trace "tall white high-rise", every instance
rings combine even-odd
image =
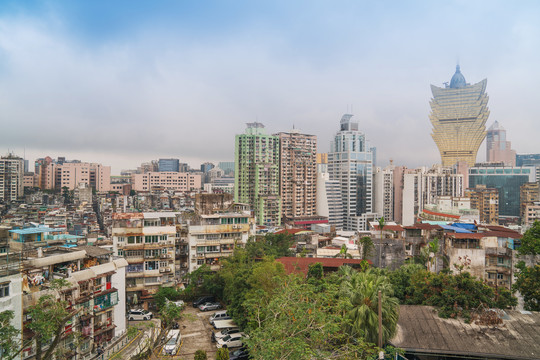
[[[358,130],[358,123],[351,120],[352,114],[344,114],[340,122],[340,128],[331,143],[331,147],[328,156],[328,170],[331,180],[339,181],[342,192],[344,229],[355,231],[367,229],[367,222],[376,217],[372,212],[372,206],[373,152],[366,142],[365,134]]]
[[[24,159],[11,154],[0,158],[0,200],[5,202],[14,201],[23,196]]]

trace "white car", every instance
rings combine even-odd
[[[244,333],[240,332],[241,333],[229,334],[222,338],[217,340],[217,348],[228,348],[241,347],[243,344],[243,339],[248,337],[249,336]]]
[[[148,320],[152,319],[153,315],[152,313],[142,309],[131,309],[128,314],[128,318],[130,321],[137,320]]]
[[[238,328],[226,328],[221,331],[213,332],[212,335],[212,339],[213,341],[217,341],[217,339],[219,339],[223,338],[227,335],[238,333],[239,333],[242,331]]]
[[[164,355],[174,355],[178,352],[178,348],[181,342],[181,337],[180,330],[170,330],[167,336],[167,342],[164,346],[162,351]]]

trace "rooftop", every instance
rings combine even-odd
[[[468,324],[458,319],[443,319],[439,317],[436,310],[429,306],[423,306],[401,305],[397,334],[390,342],[395,346],[416,354],[446,354],[469,358],[475,356],[493,359],[540,359],[540,312],[522,312],[514,310],[506,310],[506,314],[503,318],[505,322],[500,326],[489,326],[478,325],[474,323]]]

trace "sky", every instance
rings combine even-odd
[[[0,11],[0,153],[13,152],[30,160],[47,156],[101,163],[112,166],[113,175],[157,158],[178,158],[196,168],[203,162],[234,161],[234,135],[243,133],[248,122],[261,121],[269,134],[294,129],[318,136],[318,152],[327,152],[342,115],[351,112],[373,147],[377,147],[377,165],[397,164],[411,167],[428,166],[440,162],[438,150],[432,139],[429,118],[430,83],[441,87],[451,79],[458,61],[468,83],[475,83],[487,77],[490,115],[487,127],[497,120],[507,131],[507,136],[517,153],[540,153],[540,95],[540,1],[317,1],[248,1],[179,1],[95,0],[91,1],[1,0]],[[478,161],[485,160],[485,146],[480,147]]]

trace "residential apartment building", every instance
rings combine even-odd
[[[128,264],[126,271],[126,286],[127,302],[132,303],[142,303],[144,307],[148,308],[148,303],[160,286],[173,286],[175,282],[175,243],[177,231],[176,224],[176,213],[170,212],[155,212],[151,213],[113,213],[112,231],[113,247],[115,254],[126,259]]]
[[[316,216],[316,175],[317,177],[316,163],[317,139],[315,135],[302,134],[296,130],[289,132],[281,132],[273,135],[279,137],[280,171],[280,190],[282,213],[282,217],[291,220],[301,217]]]
[[[430,102],[431,109],[430,118],[433,128],[432,137],[440,151],[442,166],[452,166],[461,161],[465,161],[472,167],[475,163],[478,150],[486,135],[485,124],[489,115],[489,110],[487,106],[488,98],[486,92],[487,78],[473,85],[468,84],[460,71],[460,67],[458,64],[449,85],[444,88],[431,85],[433,97]]]
[[[65,187],[69,190],[73,190],[81,183],[87,184],[99,192],[106,192],[111,190],[110,181],[111,167],[96,163],[91,163],[76,161],[70,161],[54,165],[55,181],[55,189],[61,189]]]
[[[204,264],[208,265],[211,270],[219,270],[221,266],[221,258],[231,256],[235,248],[244,246],[248,239],[255,234],[255,219],[247,205],[243,204],[232,204],[231,206],[222,208],[220,211],[206,214],[197,214],[187,225],[187,240],[189,248],[189,256],[188,271],[192,272]]]
[[[30,308],[36,305],[42,296],[49,295],[56,299],[67,303],[67,310],[75,312],[73,316],[65,325],[64,334],[58,346],[68,358],[81,359],[93,357],[91,353],[98,345],[105,346],[126,331],[125,273],[127,262],[123,259],[112,260],[112,251],[95,246],[78,246],[77,241],[82,237],[61,233],[66,230],[41,227],[9,230],[9,258],[19,263],[16,268],[20,280],[11,279],[8,285],[12,304],[2,308],[11,308],[14,312],[16,321],[23,320],[15,326],[22,329],[23,341],[29,343],[32,333],[26,328],[32,320],[29,314]],[[35,342],[26,346],[21,354],[23,359],[34,359],[36,352]],[[53,279],[65,279],[70,285],[56,290],[50,287]],[[67,335],[76,333],[80,334],[77,338]],[[13,265],[6,268],[14,270]],[[44,350],[49,346],[45,343]],[[63,246],[69,243],[69,247]]]
[[[438,197],[443,196],[459,197],[463,195],[464,190],[463,186],[464,178],[462,174],[457,174],[450,168],[444,168],[440,166],[435,166],[430,169],[420,168],[411,171],[407,170],[401,172],[402,183],[397,185],[400,186],[402,198],[398,200],[394,200],[402,203],[401,215],[402,225],[410,225],[414,224],[419,213],[421,213],[425,205],[430,204],[436,204]]]
[[[374,200],[374,212],[384,217],[385,221],[394,221],[394,182],[393,178],[394,170],[394,166],[391,165],[383,169],[379,167],[376,167],[374,173],[374,192],[373,196]]]
[[[516,162],[516,151],[511,149],[511,142],[506,141],[506,131],[503,127],[499,125],[498,121],[495,121],[493,125],[487,130],[486,145],[486,162],[491,163],[498,163],[502,162],[506,166],[515,166]]]
[[[244,134],[236,135],[235,142],[235,179],[234,202],[249,204],[254,212],[257,224],[275,226],[281,224],[281,209],[279,165],[280,161],[279,150],[279,137],[265,134],[264,124],[256,122],[247,124],[247,128]]]
[[[470,199],[471,208],[479,210],[480,223],[489,224],[498,224],[499,216],[499,191],[494,188],[488,188],[484,185],[477,185],[475,188],[466,190],[466,194]]]
[[[526,216],[526,206],[534,203],[535,202],[540,202],[540,187],[538,181],[533,183],[526,183],[520,186],[520,217],[523,221]]]
[[[10,153],[9,155],[0,157],[0,201],[6,202],[15,201],[23,196],[24,163],[23,159]]]
[[[353,114],[344,114],[340,122],[340,129],[335,135],[331,143],[331,147],[328,153],[328,172],[331,180],[340,182],[343,204],[343,226],[344,230],[361,231],[368,229],[368,219],[377,216],[372,214],[373,208],[372,198],[373,164],[373,155],[364,135],[359,129],[357,122],[352,121]]]
[[[318,172],[317,179],[317,198],[316,202],[317,206],[317,215],[327,218],[329,224],[339,230],[343,229],[343,205],[341,187],[340,181],[334,180],[330,180],[330,175],[326,172]]]
[[[139,174],[132,174],[131,179],[132,189],[136,191],[149,191],[161,189],[165,190],[184,191],[182,192],[200,190],[201,188],[202,179],[200,174],[196,174],[179,172],[146,172]]]
[[[521,219],[521,223],[525,228],[529,228],[534,222],[540,220],[540,202],[530,202],[525,205],[525,210],[523,215]]]

